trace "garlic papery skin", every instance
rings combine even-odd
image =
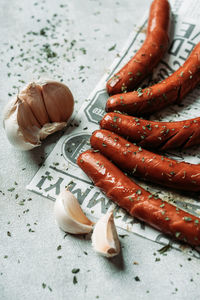
[[[101,255],[110,258],[115,256],[119,254],[120,250],[120,243],[117,232],[116,227],[114,222],[113,211],[108,211],[106,214],[99,219],[94,228],[92,236],[92,245],[94,250]]]
[[[65,126],[66,128],[67,122],[54,122],[52,123],[47,123],[44,125],[43,126],[39,131],[40,140],[43,140],[44,139],[49,135],[64,128]]]
[[[3,123],[6,134],[9,141],[12,145],[21,150],[30,150],[38,146],[40,146],[41,142],[40,143],[39,131],[40,129],[36,126],[38,125],[29,126],[25,129],[19,126],[18,120],[19,110],[19,106],[18,102],[14,99],[7,105],[4,111],[5,118]],[[30,133],[32,137],[31,139],[30,137]]]
[[[67,86],[59,82],[51,80],[44,80],[42,81],[32,82],[25,86],[15,99],[11,100],[4,109],[3,124],[6,134],[10,143],[19,149],[24,150],[29,150],[41,145],[41,141],[51,134],[66,127],[67,123],[73,112],[74,104],[73,95]]]
[[[41,86],[45,107],[51,122],[62,122],[69,119],[73,112],[74,102],[74,100],[71,92],[67,86],[61,83],[59,83],[55,81],[49,80],[45,80],[47,81],[38,81],[38,84]],[[67,100],[67,109],[66,106],[66,98]]]
[[[60,193],[57,198],[54,207],[54,213],[56,221],[59,227],[64,231],[68,233],[75,234],[86,234],[92,231],[94,223],[87,218],[83,212],[77,199],[71,192],[66,189]]]

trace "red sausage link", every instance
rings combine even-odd
[[[173,236],[177,239],[184,241],[192,245],[200,245],[200,219],[180,209],[169,203],[157,198],[136,184],[126,176],[114,165],[102,155],[92,150],[88,150],[78,156],[77,163],[79,166],[91,179],[97,187],[99,187],[106,195],[109,198],[125,210],[131,215],[145,222],[155,228],[165,233]]]
[[[165,107],[173,103],[179,103],[185,96],[188,93],[200,82],[200,43],[198,43],[191,53],[190,55],[183,65],[175,72],[167,78],[161,82],[150,87],[143,89],[139,89],[133,92],[118,94],[108,98],[106,105],[106,110],[107,112],[118,110],[118,111],[127,113],[131,115],[144,115],[153,113],[160,110]]]
[[[184,149],[192,146],[200,144],[200,118],[196,118],[182,121],[170,122],[158,122],[141,119],[138,118],[117,113],[107,113],[103,118],[100,123],[101,128],[109,130],[114,132],[126,138],[131,141],[135,142],[139,145],[145,148],[152,149],[167,150],[171,149],[180,148]]]
[[[200,165],[196,165],[184,162],[177,162],[177,161],[145,150],[131,143],[114,133],[106,130],[96,130],[92,135],[90,141],[93,148],[100,151],[105,156],[112,160],[117,165],[122,169],[130,173],[134,176],[136,176],[148,181],[177,189],[191,191],[200,191]]]
[[[154,0],[151,6],[150,11],[149,19],[148,23],[147,34],[145,41],[140,49],[128,63],[116,74],[107,82],[107,90],[109,94],[117,94],[122,92],[126,92],[134,89],[153,69],[158,63],[163,56],[167,49],[169,40],[168,33],[169,22],[170,16],[170,9],[169,4],[167,0]]]

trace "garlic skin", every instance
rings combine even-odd
[[[56,221],[59,227],[64,231],[68,233],[75,234],[86,234],[92,231],[94,223],[87,218],[83,212],[78,201],[74,195],[69,191],[66,189],[60,193],[57,198],[54,207],[54,213]]]
[[[21,150],[30,150],[38,146],[41,144],[39,136],[39,130],[37,123],[35,124],[37,125],[27,125],[26,129],[21,128],[18,123],[18,119],[19,109],[20,105],[17,100],[14,99],[9,102],[5,108],[4,113],[4,119],[3,123],[6,133],[8,139],[11,144],[17,148]],[[28,138],[28,135],[31,135],[32,138]]]
[[[16,99],[12,99],[6,106],[4,110],[3,124],[7,137],[11,144],[21,150],[30,150],[41,145],[41,141],[51,134],[59,130],[63,129],[66,125],[73,112],[74,106],[74,101],[73,96],[69,88],[62,83],[50,80],[40,80],[40,81],[29,83],[18,95]]]
[[[92,236],[92,245],[94,250],[101,255],[110,258],[115,256],[119,254],[120,250],[120,243],[116,229],[115,223],[114,222],[113,211],[108,211],[106,214],[99,219],[94,228]]]

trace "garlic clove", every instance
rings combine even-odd
[[[93,228],[94,223],[89,220],[85,215],[82,210],[77,199],[76,198],[71,192],[66,189],[60,193],[57,198],[54,207],[54,212],[57,223],[62,230],[69,233],[74,234],[85,234],[91,232]]]
[[[30,150],[35,147],[40,145],[39,134],[40,125],[39,124],[32,114],[28,105],[23,101],[18,98],[17,100],[14,99],[9,102],[4,111],[4,119],[3,123],[7,136],[7,137],[11,144],[12,144],[19,149],[24,150]],[[28,115],[28,118],[24,117]]]
[[[74,99],[68,87],[61,83],[50,80],[44,80],[28,84],[19,94],[17,98],[10,101],[7,105],[4,111],[3,124],[8,138],[11,144],[22,150],[29,150],[41,145],[41,141],[49,135],[64,128],[67,124],[68,120],[72,114],[74,105]]]
[[[18,121],[19,125],[23,127],[24,128],[28,128],[34,126],[41,128],[41,126],[40,124],[35,117],[32,112],[29,105],[24,101],[19,98],[17,99],[18,117]]]
[[[65,120],[68,120],[72,114],[73,111],[74,101],[72,94],[68,87],[61,83],[53,81],[47,81],[41,83],[42,92],[45,105],[48,114],[51,121],[52,122],[61,122]]]
[[[19,98],[24,100],[29,106],[35,117],[41,125],[43,125],[50,122],[44,103],[42,95],[41,87],[37,83],[33,82],[31,83],[30,83],[20,92],[19,97]]]
[[[92,245],[95,251],[100,254],[109,258],[109,257],[113,257],[119,254],[120,250],[120,244],[114,221],[113,212],[113,211],[107,212],[104,216],[99,219],[94,228],[92,236]]]
[[[24,135],[24,134],[20,129],[16,121],[16,113],[15,111],[12,115],[12,117],[4,121],[4,126],[6,131],[7,137],[10,143],[17,148],[24,151],[33,149],[34,148],[40,145],[40,141],[38,144],[34,144],[29,142],[25,140]]]

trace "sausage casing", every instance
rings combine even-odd
[[[124,209],[131,215],[145,222],[155,228],[178,239],[193,245],[200,245],[200,231],[199,218],[196,217],[178,208],[177,207],[154,196],[136,184],[100,153],[92,150],[88,150],[80,154],[77,160],[77,163],[82,170],[88,175],[97,187],[98,187],[105,193],[107,197]]]
[[[151,152],[129,142],[115,133],[105,130],[96,130],[92,135],[90,141],[93,148],[100,151],[105,156],[111,160],[122,169],[139,178],[165,186],[171,187],[177,189],[191,191],[200,191],[200,165],[197,165],[184,162],[180,162]]]
[[[193,50],[188,58],[182,66],[175,72],[163,81],[152,86],[144,89],[139,89],[136,91],[114,95],[108,98],[106,105],[106,112],[116,111],[115,110],[137,116],[150,114],[160,110],[169,105],[175,103],[179,103],[200,81],[200,43],[198,43]]]
[[[184,149],[192,146],[200,144],[200,118],[196,118],[182,121],[170,122],[159,122],[146,120],[135,117],[117,113],[112,112],[106,114],[101,121],[100,125],[102,129],[106,129],[114,132],[124,137],[133,142],[135,142],[142,147],[150,149],[165,150],[173,149],[178,148]]]
[[[167,49],[169,40],[168,34],[169,28],[170,12],[170,8],[169,4],[167,0],[153,0],[150,10],[148,23],[147,34],[146,38],[142,46],[126,65],[107,82],[107,90],[110,95],[129,91],[134,89],[153,69],[158,63],[163,56]]]

